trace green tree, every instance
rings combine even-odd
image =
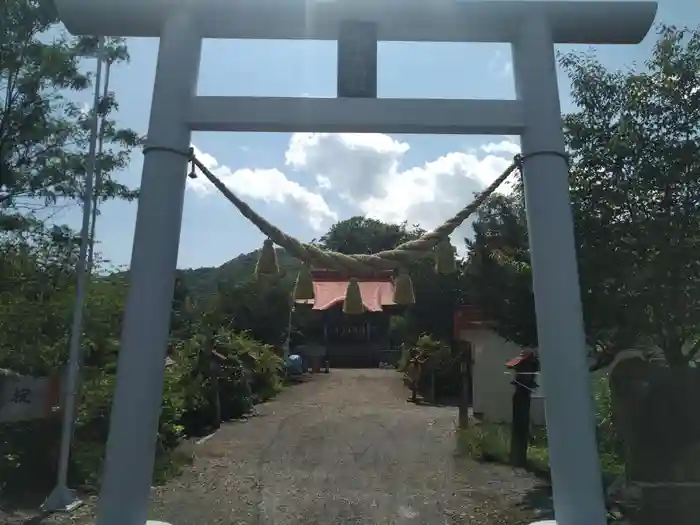
[[[195,312],[195,305],[189,288],[186,281],[181,275],[177,275],[175,281],[172,306],[170,328],[171,338],[184,339],[190,336],[193,327]]]
[[[424,231],[416,226],[409,228],[406,223],[398,224],[389,224],[373,219],[360,216],[355,216],[334,224],[326,234],[322,236],[319,242],[323,248],[347,254],[368,254],[391,249],[399,244],[418,238]]]
[[[661,26],[658,40],[644,71],[609,71],[591,54],[566,54],[560,59],[571,80],[573,98],[580,110],[563,118],[571,164],[571,195],[577,240],[583,307],[588,341],[600,359],[607,360],[618,350],[629,348],[659,349],[670,366],[685,366],[700,353],[700,131],[700,32]],[[476,236],[471,255],[472,287],[492,314],[500,330],[520,343],[533,337],[520,338],[519,333],[534,333],[533,307],[528,305],[526,279],[529,273],[524,222],[516,229],[511,216],[518,210],[510,206],[496,211],[496,223],[483,215],[475,225]],[[497,224],[499,247],[489,246],[483,234]],[[523,318],[514,318],[510,309],[515,296],[523,299]],[[521,230],[513,240],[508,231]],[[492,308],[501,299],[505,304]]]
[[[572,159],[571,187],[578,237],[585,315],[590,336],[597,345],[613,350],[635,346],[659,348],[671,366],[685,366],[700,349],[698,329],[700,325],[700,108],[700,32],[661,26],[658,40],[644,71],[608,71],[591,55],[564,55],[561,60],[571,79],[573,98],[581,110],[565,117],[568,144]]]
[[[79,101],[90,98],[93,76],[83,71],[94,68],[94,60],[83,60],[96,52],[96,38],[71,38],[62,30],[51,1],[46,0],[8,0],[0,4],[0,206],[0,367],[33,376],[52,376],[59,373],[67,358],[69,330],[75,295],[76,269],[80,240],[68,227],[51,226],[35,211],[82,201],[86,177],[91,114],[83,109]],[[88,291],[84,325],[81,379],[84,396],[79,407],[73,465],[82,471],[81,482],[98,472],[112,390],[125,288],[122,278],[92,278]],[[23,493],[29,487],[44,490],[43,483],[52,481],[58,445],[58,419],[3,425],[0,452],[0,478],[14,480],[11,488]],[[138,193],[117,181],[118,172],[127,167],[131,151],[141,140],[134,131],[119,128],[111,117],[118,108],[113,93],[101,98],[98,111],[103,118],[104,149],[97,160],[102,176],[98,200],[115,198],[134,199]],[[129,59],[123,40],[107,39],[106,58],[114,65]],[[103,270],[99,257],[95,259],[96,270]]]
[[[291,283],[280,282],[273,286],[267,285],[253,281],[233,285],[225,280],[219,283],[218,292],[205,313],[205,324],[212,333],[222,328],[237,332],[247,331],[256,340],[269,345],[279,345],[285,340],[289,325],[290,304],[292,287]]]
[[[0,287],[0,368],[10,368],[21,373],[40,375],[51,373],[62,363],[67,345],[67,329],[69,325],[78,248],[71,232],[66,229],[47,229],[41,222],[31,218],[16,217],[14,223],[15,229],[10,230],[5,220],[5,229],[0,229],[0,272],[2,276]]]
[[[486,317],[496,322],[495,329],[502,337],[521,346],[533,348],[537,346],[537,336],[530,268],[525,213],[522,196],[518,193],[511,196],[495,194],[481,207],[473,224],[474,238],[466,240],[469,255],[462,280],[462,284],[469,302],[478,306]]]
[[[90,134],[90,113],[83,110],[74,95],[88,90],[94,79],[81,68],[84,57],[96,53],[96,38],[72,38],[60,28],[53,4],[48,0],[6,0],[0,7],[1,32],[0,40],[0,200],[6,209],[34,209],[82,198],[87,162],[87,146]],[[140,144],[140,137],[132,130],[119,128],[113,120],[106,118],[104,125],[104,150],[98,161],[102,174],[101,199],[117,198],[134,199],[138,193],[115,180],[114,174],[127,167],[132,149]],[[122,39],[109,39],[107,46],[107,55],[112,64],[128,60],[127,50]],[[111,94],[101,100],[99,111],[105,118],[119,108],[115,99]]]

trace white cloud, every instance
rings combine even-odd
[[[339,219],[337,213],[330,208],[325,197],[332,196],[342,199],[359,213],[388,222],[418,224],[427,229],[435,228],[471,201],[474,195],[488,185],[509,166],[514,154],[520,151],[518,144],[508,139],[483,144],[476,149],[451,152],[421,165],[403,168],[402,163],[410,147],[408,143],[383,134],[296,133],[292,135],[285,156],[287,167],[302,171],[315,178],[315,188],[307,188],[290,179],[279,169],[233,169],[219,163],[214,157],[195,149],[197,157],[230,188],[242,197],[278,203],[291,207],[296,214],[305,216],[313,228],[320,231]],[[189,181],[190,188],[201,194],[207,194],[215,190],[204,177]],[[465,224],[455,233],[455,246],[462,247],[462,237],[470,235],[470,228]],[[497,191],[509,192],[507,183]]]
[[[321,175],[316,175],[316,179],[317,185],[320,190],[327,190],[331,188],[331,184],[330,180],[326,177]]]
[[[474,194],[489,184],[510,164],[513,154],[519,152],[519,145],[507,140],[484,145],[480,148],[482,152],[452,152],[422,165],[402,170],[399,165],[409,148],[408,144],[383,134],[351,134],[299,133],[292,136],[286,155],[286,163],[295,169],[307,172],[315,176],[322,191],[332,191],[357,207],[365,215],[389,222],[401,222],[406,220],[411,224],[416,223],[427,229],[434,228],[470,202]],[[463,228],[455,234],[459,239],[469,232]],[[462,244],[460,240],[455,239],[458,246]]]
[[[481,149],[485,152],[490,154],[501,153],[510,154],[508,155],[513,156],[520,153],[520,146],[513,142],[508,140],[504,140],[498,143],[489,143],[481,146]]]
[[[321,231],[339,218],[329,207],[323,196],[302,186],[298,182],[288,179],[284,173],[277,169],[243,169],[233,170],[225,165],[220,165],[217,159],[193,146],[197,157],[210,170],[232,191],[242,198],[249,198],[283,204],[290,207],[298,214],[306,217],[310,225],[316,230]],[[188,179],[189,187],[199,194],[204,195],[216,191],[206,178],[201,176],[196,179]]]
[[[321,185],[332,186],[341,196],[352,202],[357,202],[382,193],[383,189],[383,179],[386,174],[395,171],[401,158],[409,148],[408,144],[396,141],[388,135],[379,134],[294,133],[291,139],[285,156],[287,165],[314,174]]]

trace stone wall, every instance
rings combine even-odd
[[[676,369],[649,362],[640,357],[630,357],[616,363],[610,373],[610,381],[613,409],[613,418],[623,452],[626,459],[627,475],[630,482],[642,489],[641,511],[638,520],[640,524],[698,525],[700,513],[700,370],[693,368]]]

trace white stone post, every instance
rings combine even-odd
[[[98,510],[98,525],[144,525],[146,521],[162,397],[166,353],[186,180],[187,158],[175,152],[152,150],[145,155],[129,278],[130,282],[118,361],[117,383],[112,408],[106,459]],[[190,145],[190,131],[186,123],[187,112],[196,93],[202,39],[193,24],[187,7],[172,11],[162,28],[148,134],[148,145],[166,147],[186,152]]]
[[[524,162],[524,182],[540,356],[547,425],[549,452],[554,495],[555,518],[558,525],[602,525],[606,523],[600,464],[597,450],[592,399],[586,352],[572,215],[570,203],[567,164],[564,158],[550,154],[532,156]],[[564,152],[564,146],[553,41],[549,25],[538,9],[534,9],[522,22],[519,37],[512,45],[517,98],[523,102],[525,114],[525,130],[521,137],[523,155],[544,151]]]

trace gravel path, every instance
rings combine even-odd
[[[406,402],[407,392],[395,370],[336,370],[315,376],[311,382],[289,388],[275,400],[258,407],[259,415],[247,421],[227,424],[203,444],[195,446],[196,459],[187,472],[165,486],[153,489],[151,517],[178,525],[383,525],[517,525],[530,523],[538,514],[521,503],[536,489],[536,482],[528,475],[506,467],[480,464],[455,456],[455,408],[418,406]]]

